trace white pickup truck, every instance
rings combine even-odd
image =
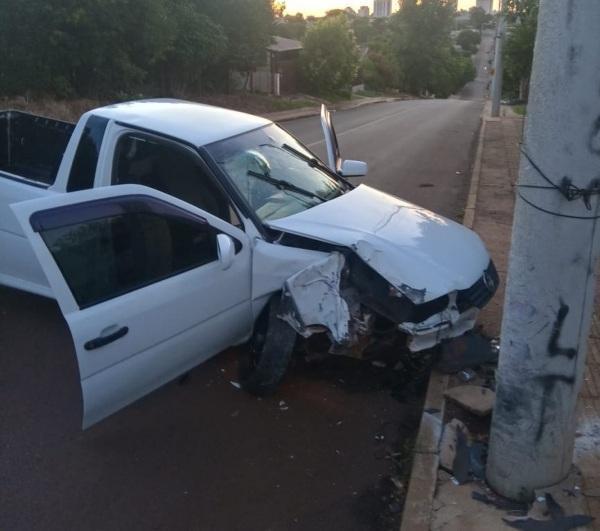
[[[266,119],[214,107],[172,100],[152,100],[112,105],[85,113],[76,126],[16,111],[0,112],[0,284],[56,299],[72,333],[79,366],[84,406],[83,427],[93,424],[228,347],[250,341],[250,357],[243,374],[244,388],[257,393],[271,392],[284,375],[297,338],[320,334],[328,339],[331,353],[358,355],[370,346],[372,337],[392,334],[407,337],[410,350],[419,351],[472,329],[479,309],[489,301],[498,286],[497,273],[478,235],[431,212],[364,185],[354,187],[347,178],[366,173],[366,163],[341,160],[329,113],[323,108],[322,121],[329,158],[326,165],[286,131]]]

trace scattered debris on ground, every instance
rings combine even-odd
[[[440,466],[449,472],[452,472],[457,452],[458,438],[458,432],[467,433],[468,435],[468,430],[464,423],[457,419],[454,419],[445,425],[440,442],[439,455]]]
[[[526,503],[518,502],[502,497],[491,491],[487,494],[484,494],[477,491],[472,491],[472,499],[479,501],[487,505],[492,506],[498,509],[512,513],[519,513],[522,517],[527,513],[528,507]]]
[[[460,337],[444,343],[441,348],[441,356],[436,368],[442,372],[448,374],[452,374],[467,369],[475,369],[483,365],[491,363],[496,363],[498,359],[498,351],[489,339],[475,332],[470,332]]]
[[[495,392],[482,386],[474,385],[463,385],[454,387],[445,392],[446,398],[455,402],[468,411],[482,417],[491,414],[495,399]]]
[[[495,493],[485,482],[485,467],[489,434],[490,417],[495,399],[495,371],[500,341],[488,339],[473,332],[442,345],[440,359],[437,368],[446,374],[450,374],[448,388],[444,394],[447,400],[444,412],[444,427],[440,441],[439,452],[438,493],[434,502],[434,524],[431,529],[442,529],[457,524],[469,528],[474,523],[494,527],[502,521],[509,527],[529,531],[565,531],[589,524],[593,519],[581,513],[583,509],[579,505],[585,494],[579,486],[581,475],[575,468],[565,482],[539,494],[532,504],[510,500]],[[483,505],[490,507],[489,513],[482,517]],[[472,519],[474,513],[479,513],[476,519]],[[478,510],[476,504],[482,504]]]

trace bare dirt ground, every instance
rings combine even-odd
[[[247,93],[238,93],[229,95],[223,94],[191,95],[182,99],[228,108],[259,115],[275,112],[320,105],[321,100],[304,95],[288,96],[277,98],[266,95]],[[56,119],[73,122],[77,121],[83,113],[98,107],[114,103],[115,101],[91,99],[80,99],[60,100],[48,98],[33,98],[17,97],[15,98],[0,98],[0,109],[12,109],[25,111]],[[134,96],[128,99],[142,99]]]

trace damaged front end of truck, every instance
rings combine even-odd
[[[329,257],[302,270],[287,279],[282,292],[282,301],[279,317],[290,325],[300,336],[307,338],[320,333],[326,333],[330,342],[329,353],[361,357],[381,339],[401,335],[406,336],[407,346],[413,353],[430,348],[444,340],[462,335],[473,327],[479,311],[492,297],[498,285],[498,277],[494,266],[491,261],[480,279],[467,289],[455,291],[431,300],[426,300],[427,290],[406,285],[394,286],[370,266],[353,250],[335,250]]]

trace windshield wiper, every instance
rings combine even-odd
[[[316,157],[312,157],[305,154],[293,147],[288,144],[284,143],[281,147],[287,151],[295,155],[306,162],[312,167],[317,167],[326,170],[329,174],[332,170],[326,166],[320,161]]]
[[[322,202],[326,202],[327,200],[319,195],[310,191],[297,186],[284,180],[278,179],[273,178],[268,175],[248,170],[247,173],[250,176],[257,178],[275,186],[276,188],[293,192],[309,197],[316,199]]]

